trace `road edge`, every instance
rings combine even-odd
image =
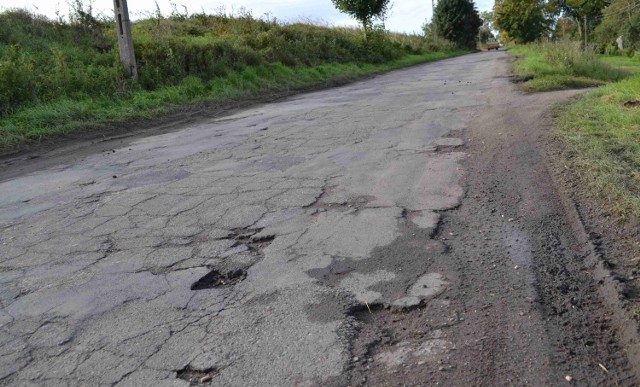
[[[155,118],[147,119],[118,120],[109,122],[97,122],[88,124],[85,131],[77,130],[32,141],[23,142],[8,146],[0,146],[0,166],[6,161],[39,152],[56,151],[67,146],[73,149],[90,146],[94,144],[116,140],[145,137],[151,135],[162,134],[178,130],[181,128],[165,129],[161,127],[173,127],[199,120],[221,117],[239,110],[253,107],[262,104],[275,102],[309,92],[321,91],[344,86],[376,77],[394,71],[401,70],[476,53],[479,51],[472,51],[463,53],[455,53],[447,57],[427,60],[420,62],[383,69],[376,69],[359,75],[341,75],[300,87],[281,91],[265,90],[237,99],[232,99],[224,101],[209,101],[183,105],[168,106],[166,111]],[[130,132],[132,126],[140,126],[140,129]],[[159,132],[150,132],[158,127],[162,128]]]
[[[623,348],[635,378],[640,381],[640,329],[637,318],[629,309],[625,301],[626,286],[614,272],[607,261],[605,253],[597,248],[598,243],[592,237],[588,229],[587,221],[581,211],[571,190],[566,181],[561,178],[559,171],[565,168],[560,159],[564,145],[553,133],[556,127],[554,122],[552,130],[544,134],[542,147],[546,167],[560,198],[568,224],[585,255],[584,267],[591,271],[591,275],[597,287],[598,295],[610,314],[611,320],[618,332],[617,339],[619,345]]]

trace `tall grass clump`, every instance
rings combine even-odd
[[[542,91],[596,86],[618,81],[628,76],[627,72],[599,60],[594,51],[589,49],[583,49],[580,43],[567,41],[536,43],[520,46],[509,51],[518,57],[514,65],[514,70],[518,75],[532,79],[525,83],[525,88],[531,91]]]

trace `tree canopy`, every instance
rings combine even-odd
[[[508,40],[514,41],[517,43],[526,43],[534,41],[541,37],[548,27],[548,22],[544,12],[544,4],[538,0],[496,0],[494,7],[494,27],[501,31],[501,37],[504,41],[506,35]]]
[[[373,21],[374,19],[383,17],[389,8],[390,0],[332,0],[335,7],[342,12],[350,15],[361,23],[365,32],[365,39],[368,30],[372,27]]]
[[[439,34],[457,45],[458,47],[471,48],[475,47],[479,29],[483,23],[478,13],[472,0],[440,0],[435,10],[434,18]]]
[[[479,33],[479,37],[480,43],[485,43],[490,40],[494,40],[494,36],[492,31],[493,27],[493,12],[488,11],[484,11],[480,13],[480,17],[483,23],[483,24],[480,28]]]

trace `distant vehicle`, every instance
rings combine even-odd
[[[488,43],[481,44],[481,50],[485,50],[488,51],[493,49],[498,50],[500,47],[500,43],[498,42],[486,42]]]

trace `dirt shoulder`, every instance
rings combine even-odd
[[[438,244],[428,244],[425,261],[430,271],[442,271],[453,283],[447,293],[429,302],[422,308],[400,313],[381,308],[356,312],[359,333],[353,345],[354,365],[350,372],[351,385],[559,385],[569,382],[581,385],[637,385],[638,363],[635,348],[638,336],[629,330],[629,321],[617,303],[616,280],[603,266],[593,247],[592,239],[585,235],[583,222],[576,212],[573,200],[556,174],[557,162],[548,151],[549,137],[553,130],[552,107],[577,95],[580,91],[566,91],[538,94],[519,94],[501,74],[508,72],[509,62],[505,57],[497,66],[494,86],[486,92],[487,104],[480,109],[463,132],[452,134],[465,138],[463,150],[469,156],[463,161],[465,196],[458,208],[440,212],[441,220],[435,233]],[[411,361],[425,351],[438,360],[431,363]],[[419,245],[416,234],[406,233],[405,246]],[[389,367],[401,363],[400,371],[390,375]]]
[[[564,156],[567,149],[563,141],[551,130],[543,137],[550,173],[558,189],[566,199],[566,205],[575,213],[577,232],[588,245],[592,269],[598,281],[598,292],[605,297],[611,320],[616,322],[620,330],[619,339],[623,345],[622,350],[627,353],[632,364],[640,365],[640,347],[638,339],[640,334],[640,219],[631,215],[625,220],[615,213],[614,204],[604,199],[591,189],[585,176],[580,170],[570,168]]]

